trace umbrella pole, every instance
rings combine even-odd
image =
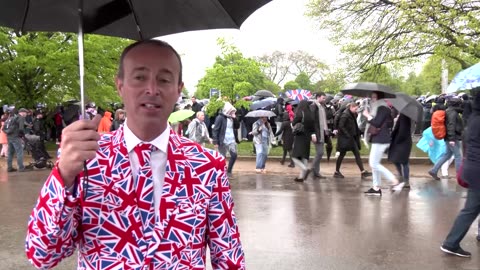
[[[78,0],[78,17],[79,21],[78,26],[79,24],[78,33],[78,53],[79,63],[80,85],[81,110],[82,119],[86,119],[84,95],[84,53],[83,22],[83,0]],[[83,168],[84,175],[83,176],[83,198],[85,201],[88,193],[88,178],[87,161],[84,161]]]
[[[78,17],[79,21],[78,26],[78,53],[79,65],[80,85],[81,113],[82,119],[86,119],[85,109],[84,88],[84,48],[83,25],[83,0],[78,0]]]

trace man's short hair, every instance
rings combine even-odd
[[[315,98],[317,98],[321,96],[326,96],[326,94],[324,92],[320,91],[321,92],[316,92],[315,94]]]
[[[195,98],[196,100],[196,96],[192,96],[191,98]]]
[[[182,67],[183,67],[180,55],[178,53],[171,45],[164,41],[152,39],[148,40],[146,40],[138,41],[131,44],[124,49],[120,57],[119,66],[118,70],[117,75],[118,78],[123,79],[124,77],[124,59],[128,53],[130,51],[134,48],[140,45],[149,44],[155,45],[162,48],[167,48],[169,49],[174,53],[177,58],[179,62],[180,71],[179,72],[179,85],[182,81]]]

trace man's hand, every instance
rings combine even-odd
[[[316,135],[314,134],[312,134],[311,137],[311,141],[314,143],[318,142],[317,141]]]
[[[96,152],[99,148],[98,143],[100,136],[96,131],[102,117],[98,114],[91,120],[80,120],[73,123],[66,127],[62,132],[61,153],[58,165],[58,169],[66,187],[72,186],[75,178],[82,169],[86,160],[92,159],[96,156]]]
[[[455,141],[451,141],[449,142],[450,146],[454,147],[455,145]]]
[[[214,147],[215,150],[218,150],[218,144],[215,144]]]

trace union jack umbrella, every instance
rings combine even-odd
[[[291,99],[293,100],[300,101],[305,99],[307,100],[311,98],[312,96],[311,92],[308,90],[300,89],[297,89],[293,90],[289,90],[285,92],[286,96]]]

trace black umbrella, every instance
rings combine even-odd
[[[364,97],[370,97],[373,91],[374,92],[381,92],[384,94],[384,98],[396,98],[395,94],[392,89],[388,86],[376,83],[366,82],[360,82],[356,83],[351,83],[346,85],[341,91],[343,94],[347,94],[355,96]]]
[[[92,0],[88,1],[76,0],[0,0],[0,25],[23,31],[70,32],[77,33],[79,26],[78,12],[80,7],[83,13],[83,32],[120,37],[136,40],[148,39],[169,34],[195,30],[223,28],[239,28],[244,21],[256,10],[271,0],[199,0],[191,1],[157,0],[153,1],[147,0]]]
[[[127,38],[137,40],[148,39],[169,34],[195,30],[222,28],[237,28],[256,10],[272,0],[211,0],[177,1],[157,0],[153,1],[143,0],[92,0],[88,1],[78,0],[37,0],[33,1],[27,0],[0,0],[0,25],[11,28],[19,32],[32,31],[61,32],[74,32],[78,34],[80,81],[80,88],[82,111],[84,110],[83,85],[84,68],[83,61],[83,33],[90,33]]]
[[[392,99],[389,99],[395,109],[396,109],[401,113],[405,115],[416,122],[417,123],[421,123],[423,120],[423,108],[421,104],[415,99],[403,93],[396,93],[396,98]]]
[[[258,90],[254,95],[254,96],[261,97],[275,97],[275,96],[271,91],[267,90]]]
[[[91,33],[140,40],[153,38],[159,36],[187,31],[220,28],[238,28],[254,11],[271,0],[197,0],[193,1],[157,0],[153,1],[143,0],[93,0],[87,1],[79,0],[75,1],[71,0],[0,0],[0,26],[12,28],[19,32],[30,31],[65,32],[78,32],[80,89],[82,117],[86,119],[84,99],[84,76],[83,33]],[[85,176],[84,187],[84,197],[88,192],[88,176],[85,162],[84,171]]]

